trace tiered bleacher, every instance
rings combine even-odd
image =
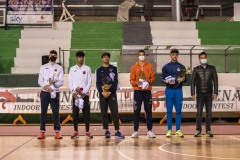
[[[113,54],[112,55],[111,60],[113,62],[119,62],[120,64],[120,52],[122,45],[122,23],[116,22],[77,22],[73,24],[72,38],[71,41],[71,49],[76,49],[84,50],[86,53],[85,63],[91,67],[93,74],[97,68],[102,65],[101,56],[102,52],[104,51],[108,51]],[[76,64],[75,51],[76,50],[72,50],[71,53],[69,61],[69,66]]]

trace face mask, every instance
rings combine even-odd
[[[207,59],[200,59],[201,64],[206,64],[207,63]]]
[[[139,56],[139,60],[142,61],[146,60],[145,59],[145,56]]]
[[[50,59],[51,62],[55,62],[57,58],[53,56],[51,56]]]

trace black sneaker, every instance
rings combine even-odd
[[[124,139],[126,137],[120,133],[122,132],[117,131],[115,134],[115,137],[119,139]]]
[[[201,131],[197,130],[194,136],[195,137],[201,137]]]
[[[213,137],[213,135],[211,131],[207,131],[206,134],[207,137]]]
[[[105,134],[105,138],[110,138],[111,136],[110,132],[108,131],[106,131]]]

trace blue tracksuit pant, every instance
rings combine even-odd
[[[182,88],[173,89],[169,88],[166,88],[165,92],[166,98],[167,117],[167,120],[168,130],[172,130],[172,114],[173,106],[175,107],[176,113],[176,130],[180,130],[181,121],[182,117],[182,109],[183,93]]]

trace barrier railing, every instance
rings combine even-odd
[[[202,51],[206,51],[209,56],[215,56],[213,57],[207,58],[211,61],[215,61],[218,58],[223,58],[224,60],[224,64],[220,64],[222,66],[218,66],[219,64],[212,64],[215,65],[217,69],[218,68],[222,68],[221,70],[219,69],[218,72],[225,73],[230,73],[228,65],[231,64],[231,60],[227,59],[232,55],[236,56],[236,58],[240,58],[240,45],[188,45],[136,45],[130,46],[132,45],[125,45],[127,46],[123,46],[123,53],[125,55],[129,55],[136,54],[137,49],[138,50],[140,49],[144,49],[149,52],[148,56],[154,56],[154,60],[163,59],[164,57],[169,55],[170,50],[174,48],[178,49],[180,53],[180,58],[183,54],[185,58],[181,59],[184,64],[188,66],[192,69],[194,67],[199,64],[197,55]],[[157,60],[156,62],[152,61],[153,65],[154,63],[158,64]],[[157,73],[161,73],[161,70],[157,70]],[[166,60],[169,60],[169,57],[167,57]],[[160,69],[163,66],[159,66]],[[135,51],[135,52],[131,52],[131,51]]]

